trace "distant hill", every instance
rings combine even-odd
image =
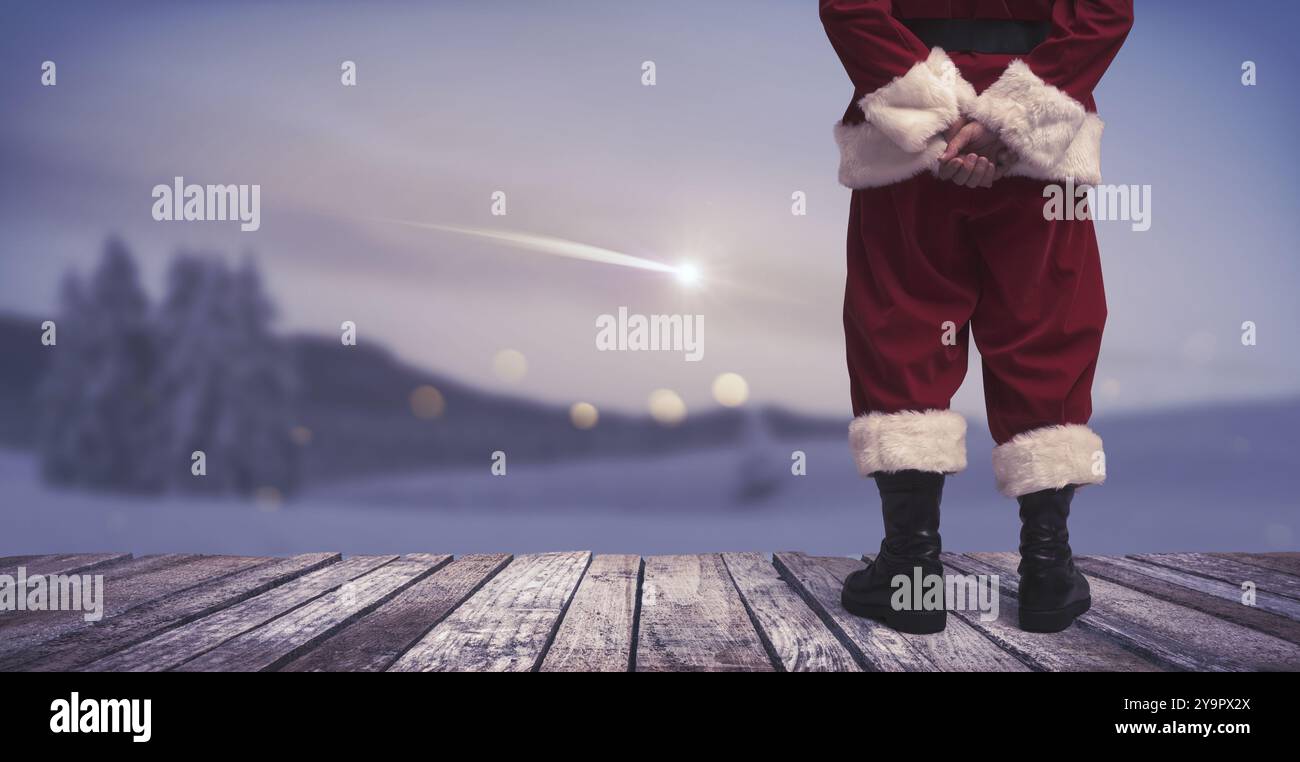
[[[40,320],[0,314],[0,445],[28,447],[35,442],[34,389],[47,367],[51,349],[40,344]]]
[[[532,461],[595,456],[663,453],[738,441],[754,425],[741,410],[719,409],[694,414],[677,427],[663,427],[648,417],[602,412],[597,427],[584,431],[572,426],[567,408],[479,390],[450,378],[406,365],[375,343],[343,348],[335,338],[293,336],[286,339],[302,384],[298,394],[296,421],[311,431],[311,443],[304,448],[304,474],[310,482],[361,474],[486,462],[490,452],[500,449]],[[0,348],[4,358],[0,374],[0,445],[31,448],[35,441],[35,390],[53,350],[39,344],[39,319],[0,314]],[[776,438],[844,436],[843,420],[803,416],[771,407],[757,412],[768,433]],[[418,419],[410,409],[410,393],[423,384],[438,388],[446,402],[443,414],[435,419]]]
[[[357,475],[487,463],[490,452],[500,449],[531,462],[607,456],[654,455],[738,442],[753,435],[754,418],[739,410],[717,409],[693,414],[677,427],[665,428],[647,417],[603,412],[596,428],[584,431],[573,428],[565,407],[480,390],[447,377],[409,366],[373,343],[343,348],[335,338],[296,336],[286,339],[302,381],[295,418],[311,432],[311,443],[304,448],[304,475],[310,484]],[[1094,425],[1106,440],[1118,480],[1142,475],[1154,485],[1177,481],[1217,484],[1233,473],[1238,494],[1250,494],[1277,474],[1293,472],[1300,459],[1300,400],[1290,399],[1158,411],[1101,418]],[[39,343],[39,319],[0,314],[0,445],[29,449],[35,442],[34,391],[52,351]],[[769,406],[756,413],[769,435],[782,440],[845,438],[845,420],[805,416]],[[444,414],[426,421],[411,414],[409,394],[422,384],[436,387],[446,399]],[[992,443],[981,424],[973,421],[968,439],[969,459],[975,472],[985,472]]]

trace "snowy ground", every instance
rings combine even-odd
[[[878,544],[881,532],[874,486],[855,475],[845,443],[840,439],[801,444],[808,456],[808,476],[789,475],[789,447],[780,444],[763,453],[715,449],[655,458],[592,460],[533,466],[511,462],[507,477],[490,476],[487,461],[481,469],[376,478],[311,490],[278,507],[226,499],[107,497],[96,493],[50,489],[39,481],[34,458],[28,453],[0,450],[0,554],[107,550],[268,554],[334,549],[348,553],[533,551],[582,549],[647,554],[737,550],[799,549],[822,554],[855,555]],[[1214,485],[1192,482],[1160,486],[1114,479],[1108,485],[1083,491],[1076,500],[1073,528],[1076,549],[1082,552],[1117,553],[1171,550],[1293,550],[1295,509],[1289,498],[1265,505],[1226,505]],[[951,550],[1001,550],[1015,547],[1018,527],[1014,503],[995,494],[986,453],[974,445],[969,472],[949,481],[944,500],[944,545]],[[772,490],[762,499],[746,501],[737,497],[747,485],[753,491]]]

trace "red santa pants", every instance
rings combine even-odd
[[[988,424],[996,444],[993,467],[1001,490],[1013,496],[1048,488],[1100,482],[1105,477],[1101,441],[1086,425],[1091,413],[1091,388],[1107,313],[1095,233],[1091,220],[1046,220],[1043,181],[1007,176],[988,188],[965,188],[925,173],[895,184],[852,191],[844,320],[854,417],[851,440],[862,473],[908,469],[951,472],[965,468],[965,421],[947,407],[968,371],[968,334],[972,333],[981,355]]]

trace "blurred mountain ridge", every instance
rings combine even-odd
[[[574,427],[567,407],[476,388],[446,375],[412,367],[372,340],[346,347],[335,337],[293,335],[282,338],[298,380],[293,419],[302,445],[302,477],[309,482],[329,481],[358,475],[485,463],[495,449],[534,462],[579,458],[664,454],[743,441],[757,430],[774,439],[841,437],[845,431],[845,421],[804,415],[773,407],[746,409],[718,408],[692,414],[678,426],[663,426],[649,417],[602,411],[597,426],[586,431]],[[0,445],[26,450],[36,446],[39,410],[33,403],[57,348],[40,344],[41,318],[0,313],[0,349],[6,359],[0,367]],[[437,390],[444,402],[437,416],[421,418],[412,410],[411,393],[428,386]]]

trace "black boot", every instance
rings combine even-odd
[[[1086,578],[1076,569],[1069,544],[1067,522],[1074,486],[1052,489],[1031,493],[1018,498],[1022,523],[1020,546],[1019,616],[1021,629],[1031,632],[1060,632],[1091,607],[1090,589]]]
[[[885,536],[875,560],[864,569],[853,572],[846,578],[842,592],[842,606],[853,614],[880,620],[901,633],[928,634],[942,631],[946,624],[946,612],[942,606],[937,610],[896,610],[890,603],[895,590],[890,581],[900,573],[915,581],[918,567],[921,579],[933,574],[942,578],[943,569],[939,559],[941,544],[939,532],[941,500],[944,474],[907,470],[894,473],[873,473],[881,495]]]

